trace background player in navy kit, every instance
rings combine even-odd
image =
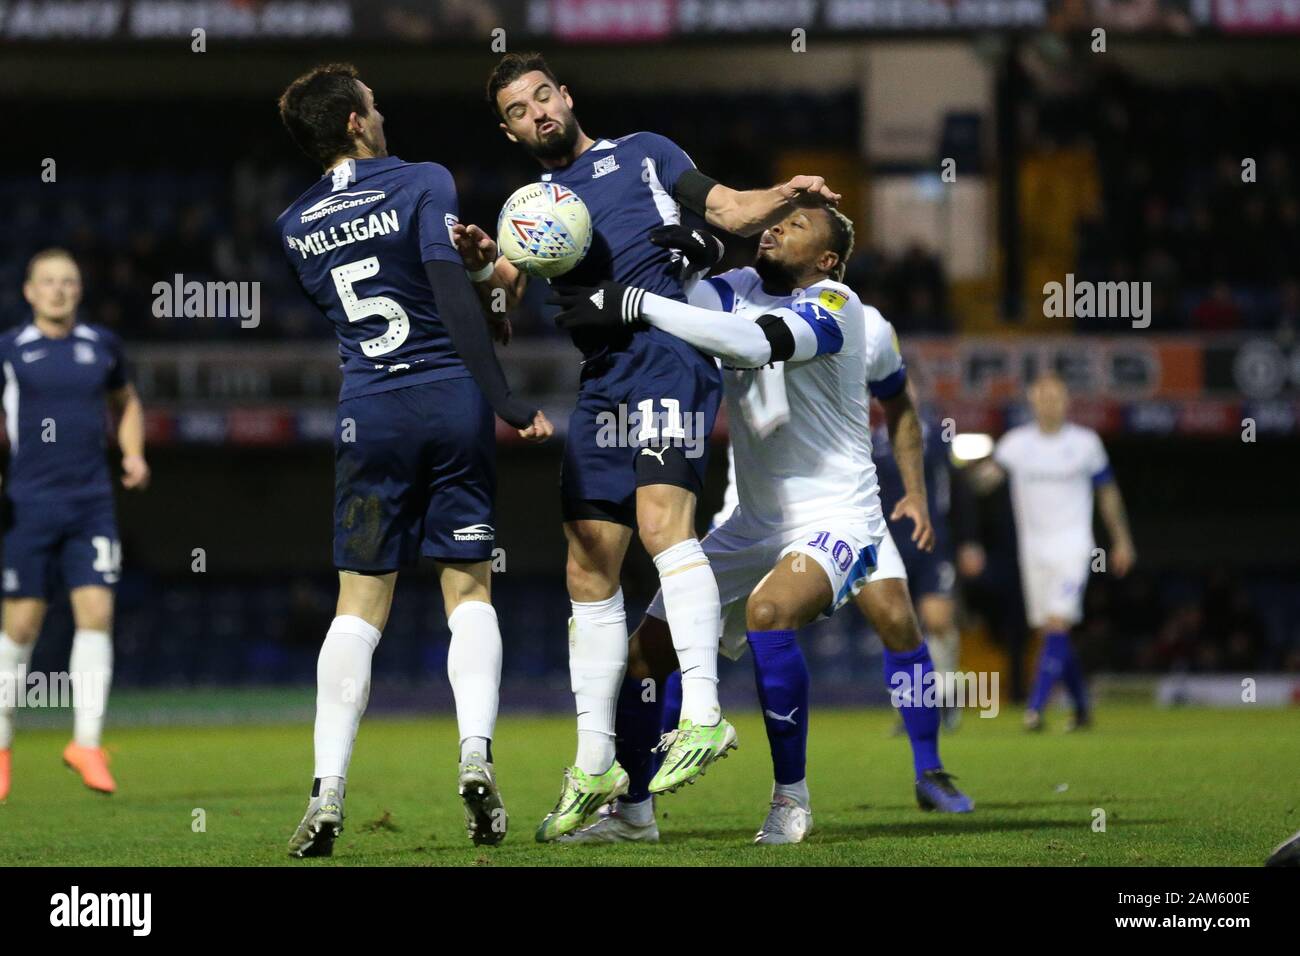
[[[553,429],[537,407],[512,396],[492,347],[487,322],[450,237],[459,206],[450,173],[436,163],[410,163],[388,156],[382,116],[351,64],[317,67],[293,82],[280,98],[281,119],[298,145],[326,174],[294,202],[277,220],[288,258],[306,294],[336,326],[343,372],[336,439],[335,559],[340,585],[336,615],[320,652],[315,733],[315,780],[307,813],[289,843],[293,856],[329,855],[342,826],[347,766],[369,690],[371,660],[390,610],[398,569],[424,556],[436,560],[451,636],[448,663],[461,739],[459,784],[469,835],[476,844],[498,844],[505,836],[506,819],[493,771],[491,745],[498,705],[502,639],[490,600],[490,561],[494,537],[495,461],[493,411],[528,439],[541,442]]]
[[[0,683],[21,681],[42,625],[51,593],[58,584],[68,588],[76,630],[68,669],[74,678],[74,736],[62,756],[90,788],[108,795],[117,789],[100,742],[112,668],[113,589],[119,577],[121,553],[114,512],[113,489],[105,459],[107,410],[118,418],[117,439],[122,452],[123,487],[140,490],[149,484],[149,468],[144,457],[143,409],[129,378],[119,339],[105,328],[76,322],[82,290],[80,272],[70,253],[52,248],[35,255],[28,265],[23,293],[33,312],[32,322],[0,336],[0,358],[4,371],[4,402],[10,450],[4,493],[12,509],[12,523],[4,532],[3,631],[0,635]],[[13,708],[0,709],[0,801],[10,790]]]
[[[716,690],[720,607],[716,581],[694,532],[695,508],[705,466],[705,444],[722,395],[715,363],[686,343],[656,329],[633,335],[630,330],[588,329],[573,334],[585,358],[577,404],[571,416],[561,482],[568,548],[567,584],[572,603],[570,668],[578,715],[578,751],[556,807],[538,829],[538,840],[550,840],[576,829],[596,808],[626,791],[627,776],[615,760],[614,715],[626,665],[628,636],[619,574],[635,526],[659,573],[665,608],[683,675],[682,717],[651,791],[674,791],[735,745],[735,732],[721,715]],[[679,223],[679,203],[720,228],[745,235],[757,233],[797,206],[839,201],[819,177],[802,176],[770,189],[738,192],[705,177],[674,142],[647,131],[614,139],[592,139],[579,126],[568,91],[539,54],[509,54],[502,59],[488,78],[488,99],[508,140],[526,148],[547,171],[541,177],[576,191],[591,212],[594,233],[589,254],[561,281],[589,287],[609,279],[685,302],[678,252],[653,243],[655,230]],[[493,240],[474,226],[456,230],[459,245],[483,292],[502,287],[513,302],[522,294],[525,277],[497,253]],[[620,411],[632,415],[651,410],[654,418],[633,441],[602,442],[601,420]],[[696,442],[688,455],[683,439]]]
[[[909,379],[907,387],[920,429],[922,476],[909,476],[911,481],[923,480],[933,529],[933,547],[928,550],[920,546],[914,535],[903,534],[892,537],[905,567],[908,587],[914,600],[936,673],[944,674],[949,685],[960,659],[960,636],[955,623],[955,602],[953,594],[956,577],[950,521],[954,496],[964,490],[964,485],[954,479],[948,444],[943,440],[940,422],[922,414],[913,379]],[[890,441],[889,429],[883,425],[873,429],[873,459],[877,468],[882,504],[888,514],[907,496],[907,485],[899,464],[916,458],[913,454],[897,455]],[[943,718],[946,728],[955,729],[960,719],[960,709],[944,708]],[[916,436],[908,435],[908,441],[915,441]]]

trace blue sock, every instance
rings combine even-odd
[[[942,769],[938,748],[941,708],[937,706],[924,706],[927,689],[932,696],[937,692],[929,689],[933,681],[933,667],[927,645],[923,642],[916,650],[905,653],[896,653],[886,648],[884,652],[884,677],[892,700],[900,687],[911,687],[912,697],[897,709],[901,717],[911,745],[915,773],[918,780],[927,770]]]
[[[793,630],[748,631],[748,640],[752,653],[760,703],[763,710],[773,765],[776,784],[794,784],[806,778],[809,691],[810,683],[807,667]]]
[[[674,670],[664,682],[661,693],[662,709],[662,718],[661,733],[667,733],[676,729],[680,721],[682,702],[682,683],[680,670]],[[666,752],[658,751],[652,754],[652,773],[657,772],[666,756]]]
[[[1045,636],[1044,643],[1039,659],[1037,676],[1027,705],[1029,709],[1041,712],[1050,698],[1051,692],[1057,679],[1064,677],[1074,655],[1067,632],[1052,632]]]
[[[660,739],[663,701],[660,693],[648,694],[641,681],[630,677],[625,677],[617,700],[615,750],[617,762],[626,770],[630,779],[628,792],[622,799],[632,803],[649,798],[649,786],[661,757],[652,751]]]
[[[1064,664],[1061,677],[1074,703],[1076,715],[1085,718],[1088,712],[1087,688],[1081,665],[1068,633],[1064,637],[1065,652],[1064,657]]]

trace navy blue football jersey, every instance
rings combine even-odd
[[[946,526],[946,519],[951,507],[951,491],[947,443],[943,442],[937,422],[922,419],[923,463],[928,502],[937,533]],[[904,493],[902,478],[896,463],[887,431],[883,426],[873,429],[873,459],[876,465],[884,514],[889,515]]]
[[[305,292],[334,325],[339,344],[343,380],[341,400],[437,380],[469,376],[440,319],[423,263],[438,260],[461,263],[449,230],[458,220],[458,199],[450,171],[436,163],[407,163],[395,157],[345,160],[307,190],[276,220],[287,256]]]
[[[542,181],[559,183],[578,194],[590,212],[593,228],[592,243],[583,261],[557,281],[590,287],[608,279],[680,301],[685,301],[684,288],[676,273],[674,254],[649,242],[649,233],[658,226],[680,221],[680,210],[672,194],[682,173],[695,167],[688,155],[672,141],[655,133],[637,132],[614,140],[600,139],[566,167],[551,170],[541,176]],[[582,329],[573,331],[573,340],[587,358],[626,347],[633,333],[624,329]],[[636,334],[672,338],[668,334],[652,328]]]
[[[38,499],[84,499],[113,494],[106,458],[108,415],[105,393],[125,387],[129,377],[118,337],[103,327],[77,323],[66,337],[47,338],[33,322],[0,335],[0,358],[4,373],[3,402],[11,454],[5,492],[15,501]]]

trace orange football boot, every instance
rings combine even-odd
[[[66,766],[79,773],[83,781],[88,788],[107,795],[116,791],[116,784],[108,768],[108,755],[102,748],[91,748],[78,746],[73,741],[68,744],[63,753],[63,760]]]
[[[0,751],[0,804],[6,800],[10,790],[11,774],[11,749],[4,749]]]

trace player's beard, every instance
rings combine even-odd
[[[754,267],[761,279],[765,288],[774,292],[787,293],[795,287],[797,277],[792,269],[785,263],[764,255],[759,255],[755,260]]]
[[[539,139],[536,144],[525,144],[535,158],[548,161],[561,160],[571,156],[578,137],[579,128],[577,123],[571,118],[564,121],[552,120],[560,125],[560,130],[548,139],[544,140]]]

